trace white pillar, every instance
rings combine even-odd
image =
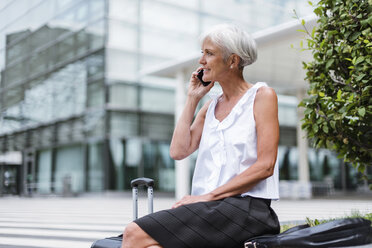
[[[298,159],[298,177],[299,181],[298,183],[299,187],[298,192],[298,198],[312,198],[312,189],[310,179],[308,159],[308,141],[306,132],[301,127],[302,123],[301,121],[304,117],[304,108],[298,108],[297,115],[297,137]],[[301,101],[303,99],[305,92],[303,89],[299,89],[297,92],[298,101]]]
[[[308,142],[307,138],[306,133],[301,127],[302,123],[301,121],[304,117],[303,108],[298,108],[297,123],[297,143],[299,159],[298,164],[298,177],[300,182],[302,182],[306,183],[310,181],[309,171],[308,156],[307,158],[308,152]],[[304,91],[302,90],[298,90],[297,95],[298,100],[300,101],[303,99],[304,95]]]
[[[190,176],[189,166],[190,160],[188,156],[187,158],[175,162],[176,180],[176,186],[175,193],[176,199],[181,199],[185,195],[190,194],[190,184],[189,180]],[[186,88],[187,76],[185,71],[181,70],[177,72],[176,84],[177,83],[176,87],[175,102],[176,103],[175,110],[175,123],[177,123],[182,113],[186,99]]]

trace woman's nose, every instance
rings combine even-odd
[[[199,64],[204,65],[206,63],[205,60],[204,55],[202,55],[199,60],[199,62],[198,60]]]

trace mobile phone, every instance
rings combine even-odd
[[[208,86],[211,82],[212,81],[208,81],[206,82],[202,80],[203,74],[203,72],[204,74],[203,69],[199,71],[197,76],[199,80],[200,80],[203,85],[204,86]]]

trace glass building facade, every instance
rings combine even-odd
[[[233,21],[244,25],[248,31],[253,32],[292,20],[294,8],[301,17],[310,13],[312,9],[305,1],[287,0],[276,1],[240,0],[86,0],[2,0],[0,7],[0,154],[17,151],[22,153],[22,164],[0,164],[0,185],[4,185],[6,172],[15,178],[18,193],[36,192],[41,194],[62,193],[65,189],[66,181],[74,193],[113,190],[126,190],[130,188],[130,180],[136,177],[143,176],[154,178],[158,183],[158,190],[172,192],[175,186],[174,162],[169,156],[169,145],[174,125],[175,90],[173,80],[148,76],[143,76],[140,72],[157,64],[183,57],[200,50],[198,36],[211,25]],[[296,101],[287,96],[282,96],[280,103],[281,138],[279,152],[282,179],[296,179]],[[329,174],[336,178],[340,162],[327,151],[310,151],[311,179],[318,180]],[[329,169],[320,169],[326,162]]]

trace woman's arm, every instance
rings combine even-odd
[[[198,148],[200,141],[204,123],[206,112],[210,103],[210,100],[204,105],[198,113],[194,121],[193,121],[196,108],[199,102],[204,95],[212,88],[214,84],[212,83],[206,87],[203,86],[197,78],[197,70],[192,75],[190,81],[187,98],[184,109],[179,120],[178,121],[174,131],[170,147],[170,155],[173,159],[178,160],[184,159],[192,153]]]
[[[225,184],[219,187],[208,194],[199,196],[186,196],[174,205],[173,207],[177,207],[181,205],[202,201],[207,201],[218,200],[246,192],[260,182],[273,174],[275,164],[277,155],[277,151],[279,140],[278,106],[276,93],[272,88],[264,87],[258,90],[255,100],[254,107],[254,115],[256,123],[257,141],[257,161],[251,166],[240,174],[235,177]]]

